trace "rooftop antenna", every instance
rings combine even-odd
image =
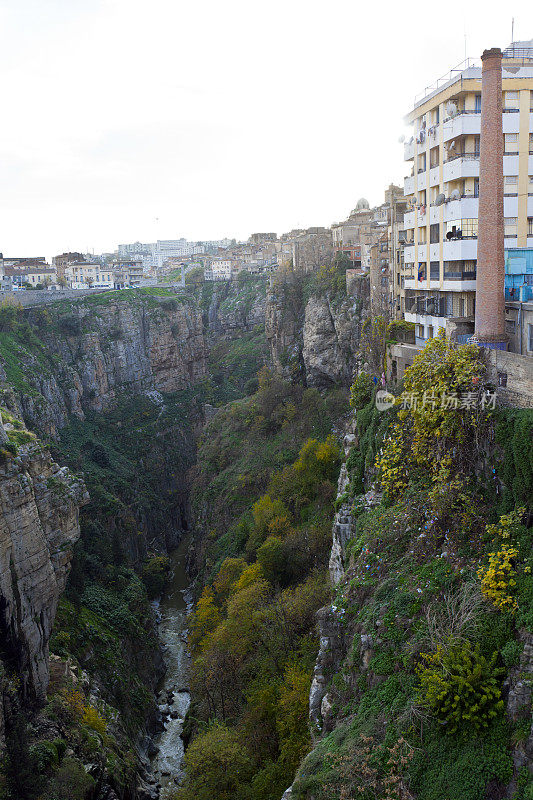
[[[511,40],[513,51],[513,58],[515,54],[514,37],[514,17],[512,17],[512,31]]]

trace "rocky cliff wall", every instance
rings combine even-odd
[[[267,283],[266,278],[248,278],[239,280],[207,283],[202,288],[200,295],[200,304],[204,311],[204,325],[208,340],[212,342],[220,338],[231,338],[244,332],[251,331],[255,328],[264,326],[265,322]]]
[[[44,700],[48,681],[48,644],[59,597],[64,589],[70,568],[72,547],[80,536],[78,508],[89,499],[83,482],[52,460],[49,452],[35,440],[19,447],[16,455],[9,449],[2,449],[0,469],[0,622],[2,659],[20,676],[24,696]],[[9,444],[9,434],[2,429],[3,444]]]
[[[206,350],[201,313],[194,301],[177,296],[138,295],[126,298],[91,298],[70,304],[59,304],[48,309],[33,309],[26,312],[29,323],[36,325],[37,335],[23,345],[24,337],[14,340],[14,356],[19,359],[19,369],[15,370],[9,359],[0,359],[0,380],[6,404],[25,418],[29,424],[43,435],[55,438],[59,429],[65,425],[71,413],[83,419],[85,410],[103,411],[111,406],[120,392],[135,394],[152,391],[174,392],[196,384],[206,377]]]
[[[296,369],[301,369],[307,385],[322,388],[338,384],[347,385],[351,382],[354,366],[354,358],[358,348],[362,322],[368,312],[368,284],[362,281],[357,288],[357,293],[349,296],[327,292],[313,293],[306,299],[305,287],[294,282],[274,285],[267,296],[265,315],[266,323],[266,335],[269,343],[272,362],[288,375]]]

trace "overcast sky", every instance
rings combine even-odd
[[[246,238],[254,231],[287,231],[294,227],[325,225],[344,219],[359,197],[366,196],[372,205],[382,202],[384,189],[392,181],[400,182],[406,172],[399,137],[405,131],[403,120],[418,92],[465,58],[465,38],[467,54],[477,58],[485,47],[507,46],[511,38],[511,15],[515,15],[515,39],[533,39],[533,12],[531,2],[413,3],[363,0],[271,0],[263,3],[241,0],[0,0],[2,115],[0,142],[1,198],[0,251],[13,256],[51,255],[67,250],[113,251],[118,243],[184,237],[189,239]]]

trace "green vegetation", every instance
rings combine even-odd
[[[308,696],[314,657],[314,613],[329,597],[325,569],[339,457],[336,442],[328,435],[334,419],[346,411],[346,399],[338,394],[323,398],[317,392],[286,383],[264,368],[260,374],[257,394],[222,409],[210,425],[200,445],[195,490],[196,503],[207,511],[208,534],[198,559],[204,575],[204,587],[191,620],[193,706],[190,717],[195,736],[186,754],[187,779],[177,798],[260,798],[278,800],[310,745],[307,717]]]
[[[480,400],[484,386],[484,365],[476,348],[450,346],[442,339],[429,343],[407,374],[401,395],[390,412],[378,413],[372,399],[361,409],[370,387],[366,377],[357,381],[351,392],[357,411],[358,444],[347,459],[350,482],[345,500],[351,497],[358,530],[348,546],[349,569],[334,601],[352,648],[337,674],[331,674],[328,692],[337,724],[301,764],[293,790],[297,800],[338,800],[349,797],[431,800],[480,800],[501,795],[513,775],[512,746],[529,729],[531,708],[523,708],[515,723],[504,718],[504,678],[523,650],[519,632],[533,623],[531,579],[533,531],[522,524],[526,503],[531,501],[530,461],[532,412],[515,410],[490,413],[480,404],[455,409],[432,402],[431,397],[470,395]],[[384,495],[375,507],[366,510],[359,496],[375,479],[377,469]],[[493,482],[506,475],[503,500],[493,492]],[[497,446],[488,452],[486,444],[496,433]],[[362,636],[370,645],[369,658],[361,647]],[[515,799],[527,797],[526,780]]]
[[[258,382],[256,377],[257,373],[267,360],[267,345],[263,327],[256,330],[242,334],[237,338],[228,340],[222,339],[214,343],[209,352],[209,367],[211,390],[206,396],[217,405],[226,403],[252,393],[257,390]]]

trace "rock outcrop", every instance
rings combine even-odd
[[[205,331],[209,340],[214,340],[220,338],[230,338],[265,324],[266,302],[266,280],[262,278],[252,279],[248,278],[244,280],[217,282],[202,290],[211,293],[204,298],[208,301],[204,321]]]
[[[196,384],[205,378],[207,353],[200,310],[192,299],[184,297],[160,297],[148,295],[131,298],[93,302],[89,299],[70,304],[66,310],[60,306],[27,311],[29,321],[37,321],[42,345],[22,347],[18,353],[28,390],[12,391],[9,371],[0,364],[0,377],[4,404],[18,414],[42,434],[54,438],[58,430],[66,424],[70,413],[83,419],[85,410],[102,411],[111,406],[120,391],[135,394],[151,391],[174,392]]]
[[[78,515],[79,508],[88,498],[83,482],[53,461],[48,451],[36,443],[19,447],[17,456],[12,457],[4,452],[0,473],[0,623],[2,645],[2,657],[20,676],[25,696],[41,701],[45,698],[48,681],[48,645],[58,600],[65,586],[70,567],[73,546],[80,534]]]
[[[297,366],[301,366],[307,385],[319,388],[326,388],[335,385],[349,385],[353,376],[354,360],[360,339],[362,322],[368,310],[367,282],[360,281],[356,295],[338,297],[329,293],[312,294],[306,301],[303,291],[295,284],[287,285],[275,285],[268,294],[265,314],[267,339],[269,343],[272,362],[288,375]]]

